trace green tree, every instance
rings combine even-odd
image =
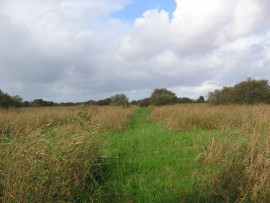
[[[133,100],[129,103],[132,105],[138,105],[138,101],[134,100]]]
[[[217,104],[215,105],[219,104],[219,99],[221,94],[221,90],[216,90],[212,92],[209,92],[208,95],[208,102],[213,104]]]
[[[111,98],[107,98],[105,99],[99,100],[97,101],[97,105],[101,106],[105,106],[110,105],[112,101]]]
[[[195,101],[198,103],[204,103],[205,102],[205,98],[202,96],[201,96]]]
[[[175,94],[175,93],[172,92],[164,88],[160,88],[162,89],[155,89],[152,94],[150,98],[150,102],[152,105],[159,106],[171,104],[173,104],[177,102],[177,98]]]
[[[94,100],[90,100],[85,103],[88,105],[98,105],[98,102]]]
[[[112,105],[117,105],[121,106],[120,105],[124,107],[124,106],[128,106],[129,105],[129,101],[128,97],[124,94],[117,94],[111,97]]]
[[[6,93],[5,93],[0,90],[0,107],[7,108],[11,105],[12,101],[11,97]]]
[[[18,95],[14,96],[11,98],[13,100],[12,105],[12,106],[16,107],[20,107],[23,106],[23,99]]]
[[[44,106],[44,101],[41,99],[37,99],[33,100],[30,104],[30,106],[35,107],[40,107]]]
[[[150,98],[146,98],[142,99],[138,101],[138,105],[141,107],[148,107],[150,104]]]
[[[270,103],[270,87],[267,80],[254,80],[250,78],[246,79],[248,80],[239,83],[234,86],[235,96],[236,103],[242,104],[243,103],[249,104],[262,103]]]
[[[249,78],[245,81],[243,81],[239,83],[232,87],[224,87],[220,90],[216,90],[212,92],[209,92],[208,97],[208,102],[212,103],[213,104],[245,104],[266,103],[270,103],[270,87],[267,80],[255,80],[251,78]]]
[[[20,107],[22,103],[22,99],[18,96],[11,97],[9,94],[5,93],[0,90],[0,107],[6,108],[13,107]]]
[[[23,103],[23,107],[29,107],[30,106],[30,102],[28,101],[24,101]]]
[[[195,102],[191,99],[186,97],[181,97],[183,98],[180,97],[178,98],[177,99],[177,103],[192,103]]]

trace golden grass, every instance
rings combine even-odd
[[[80,111],[80,107],[51,107],[33,108],[5,109],[0,109],[0,137],[11,137],[27,134],[35,130],[47,127],[54,126],[58,126],[73,123],[76,118],[79,111]],[[129,114],[133,114],[137,107],[133,107],[125,109],[120,107],[114,106],[107,106],[103,107],[93,106],[87,106],[87,112],[89,116],[91,116],[93,122],[96,121],[100,125],[102,129],[106,128],[107,129],[119,130],[123,129],[129,121],[128,116]]]
[[[156,122],[160,124],[166,124],[168,128],[177,130],[186,129],[229,129],[235,129],[240,130],[243,132],[255,132],[268,133],[270,125],[270,106],[265,104],[250,106],[252,105],[239,105],[217,106],[211,106],[207,104],[178,104],[178,105],[158,107],[154,109],[147,119],[149,119]]]
[[[1,145],[0,152],[0,201],[5,202],[34,202],[77,201],[86,201],[90,202],[99,201],[102,195],[98,182],[100,166],[98,154],[101,146],[100,139],[100,132],[106,130],[121,130],[127,126],[130,116],[136,112],[137,108],[133,107],[124,109],[121,107],[99,107],[93,106],[80,109],[80,107],[55,107],[0,110]]]
[[[270,202],[270,122],[270,105],[261,104],[252,106],[246,105],[212,106],[205,104],[187,104],[185,105],[178,105],[159,107],[155,107],[149,117],[149,119],[158,123],[167,125],[171,129],[181,130],[200,129],[216,129],[216,134],[213,138],[212,142],[207,146],[202,146],[204,150],[197,159],[208,172],[200,180],[205,186],[201,189],[207,191],[208,195],[218,201],[257,202]]]

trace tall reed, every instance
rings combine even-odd
[[[240,130],[243,132],[253,132],[268,133],[270,125],[270,106],[265,104],[250,106],[252,105],[239,105],[217,106],[211,106],[207,104],[178,104],[180,105],[166,106],[154,108],[148,118],[149,119],[156,122],[161,124],[165,124],[171,129],[181,130],[182,129],[235,129]]]
[[[4,109],[0,109],[0,137],[12,137],[27,134],[37,129],[46,127],[51,126],[59,126],[67,124],[73,123],[76,117],[78,112],[80,111],[80,107],[76,106],[77,107],[52,107],[32,108]],[[117,130],[120,130],[129,122],[128,115],[132,114],[136,111],[137,107],[133,107],[125,109],[121,107],[115,106],[107,106],[103,107],[95,106],[87,106],[87,112],[92,118],[93,123],[97,121],[102,128]]]
[[[0,152],[0,201],[5,202],[54,202],[58,201],[73,202],[99,202],[103,194],[99,184],[101,165],[99,155],[99,151],[104,141],[100,133],[105,130],[121,130],[128,124],[130,116],[136,112],[136,107],[125,109],[121,107],[79,107],[55,107],[51,108],[34,108],[1,110],[1,128],[2,130]],[[3,130],[8,123],[8,131]]]

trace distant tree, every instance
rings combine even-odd
[[[99,102],[92,100],[90,100],[85,103],[88,105],[97,105],[98,103]]]
[[[182,97],[178,98],[177,99],[177,103],[183,103],[184,104],[189,103],[193,103],[194,101],[192,99],[185,97],[180,98]]]
[[[22,105],[24,107],[29,107],[30,106],[30,102],[28,101],[24,101]]]
[[[12,98],[6,93],[5,93],[0,90],[0,107],[7,108],[10,106],[11,106],[12,102]]]
[[[128,106],[129,104],[128,100],[129,100],[127,96],[124,94],[117,94],[111,97],[112,105],[117,105],[121,106],[125,107],[123,106]]]
[[[196,103],[204,103],[205,102],[205,98],[202,96],[200,96],[196,101]]]
[[[81,105],[73,102],[62,102],[59,104],[57,105],[64,106],[74,106]]]
[[[31,107],[40,107],[44,106],[44,101],[41,99],[37,99],[33,100],[30,104]]]
[[[236,100],[236,93],[234,87],[223,87],[223,88],[220,93],[218,100],[219,105],[220,104],[224,104],[237,103]]]
[[[235,101],[240,104],[242,103],[251,104],[260,103],[258,102],[265,103],[270,103],[270,87],[267,80],[254,80],[251,78],[246,79],[248,80],[239,83],[234,86],[235,96]]]
[[[44,101],[43,105],[46,106],[56,106],[57,104],[52,101]]]
[[[12,101],[12,106],[16,107],[20,107],[23,106],[23,99],[18,95],[11,97]]]
[[[18,107],[22,106],[22,98],[17,95],[13,97],[12,97],[8,94],[1,91],[3,90],[0,90],[0,107],[6,108],[13,107]]]
[[[175,93],[172,92],[164,88],[160,88],[162,89],[155,89],[152,94],[150,98],[150,102],[152,105],[159,106],[171,104],[173,104],[177,102],[177,98],[175,94]]]
[[[23,106],[23,99],[19,96],[18,95],[14,96],[10,96],[9,94],[5,93],[1,90],[0,91],[0,107],[6,108],[13,107],[19,107]]]
[[[138,100],[138,105],[141,107],[148,107],[150,104],[150,98],[143,98],[145,99]]]
[[[211,103],[216,104],[216,105],[220,104],[221,92],[221,90],[216,90],[212,92],[209,92],[208,95],[208,102]]]
[[[129,103],[132,105],[138,105],[138,101],[134,100],[133,100]]]
[[[212,92],[209,92],[208,97],[208,102],[212,103],[213,104],[245,104],[266,103],[270,103],[270,87],[267,80],[254,80],[251,78],[249,78],[245,81],[243,81],[237,84],[233,87],[224,87],[220,90],[216,90]]]
[[[111,104],[112,102],[111,98],[107,98],[105,99],[99,100],[97,101],[97,105],[102,106],[106,106]]]

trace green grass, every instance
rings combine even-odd
[[[196,179],[201,167],[195,159],[202,150],[200,146],[204,143],[207,144],[211,139],[214,131],[197,130],[185,131],[170,131],[164,126],[154,124],[146,119],[150,109],[145,108],[141,108],[136,115],[132,118],[130,126],[123,133],[108,133],[106,137],[108,144],[102,151],[102,156],[109,156],[102,161],[107,164],[103,174],[104,178],[103,188],[104,194],[103,202],[197,202],[204,201],[204,194],[200,194]]]

